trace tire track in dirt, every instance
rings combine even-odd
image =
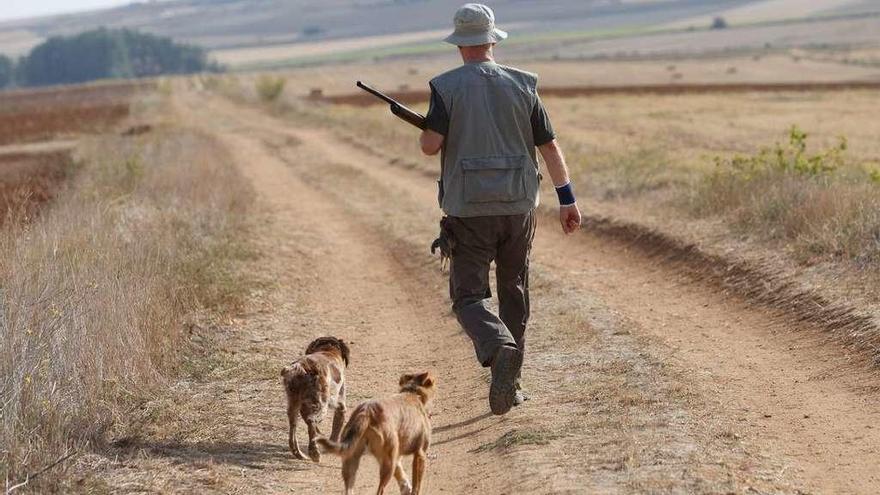
[[[666,355],[646,352],[647,343],[628,329],[632,324],[589,294],[578,294],[566,289],[560,276],[546,271],[537,263],[535,299],[541,301],[530,334],[529,368],[524,373],[537,397],[525,409],[510,415],[488,444],[478,434],[467,437],[473,447],[468,459],[480,459],[483,453],[501,452],[514,469],[500,474],[512,493],[623,493],[661,490],[687,492],[735,491],[738,487],[757,486],[776,492],[792,491],[774,463],[755,459],[759,456],[733,437],[718,436],[700,425],[712,414],[690,410],[699,402],[679,374],[663,365]],[[385,240],[414,253],[423,252],[439,213],[430,207],[433,192],[422,176],[389,168],[380,160],[370,159],[322,131],[283,128],[275,121],[262,116],[249,121],[254,131],[310,185],[361,213],[362,220],[385,232]],[[318,167],[309,165],[309,157],[284,145],[291,142],[309,143],[319,150],[315,155],[329,158]],[[479,408],[486,398],[481,392],[471,395]]]
[[[583,295],[598,295],[644,337],[667,348],[666,360],[684,373],[697,373],[692,385],[714,405],[692,411],[696,428],[720,438],[702,439],[704,444],[731,442],[751,452],[744,456],[770,470],[755,477],[782,483],[776,490],[788,483],[821,492],[876,493],[880,482],[874,461],[880,449],[876,376],[853,365],[848,355],[814,330],[794,328],[783,319],[752,309],[740,298],[708,290],[637,254],[620,253],[627,246],[589,237],[581,243],[566,242],[551,226],[550,232],[538,236],[535,259],[538,269],[575,276],[563,278]],[[338,139],[319,132],[309,132],[305,140],[322,143],[326,153],[389,185],[388,192],[421,190],[420,199],[425,202],[433,200],[434,188],[417,173],[396,170],[389,172],[380,160],[364,160],[363,154],[340,143]],[[757,478],[738,489],[760,486]],[[714,461],[724,469],[726,460],[719,458]]]
[[[309,187],[285,164],[269,154],[263,142],[252,138],[226,135],[237,151],[251,163],[244,171],[277,216],[273,237],[301,254],[301,260],[293,259],[282,250],[271,265],[289,265],[279,271],[279,291],[296,296],[296,313],[289,315],[279,314],[274,324],[283,328],[299,327],[291,334],[311,338],[325,333],[338,335],[352,342],[352,364],[348,376],[351,407],[361,400],[395,392],[397,380],[402,373],[429,369],[438,372],[439,391],[448,399],[456,381],[478,385],[482,382],[475,369],[466,374],[457,369],[454,362],[468,358],[468,351],[437,295],[437,284],[423,284],[419,277],[411,277],[392,249],[388,251],[380,234],[359,222],[344,205]],[[482,482],[482,474],[454,461],[468,445],[443,432],[460,433],[454,423],[478,424],[490,420],[480,408],[470,408],[467,396],[463,394],[440,403],[432,410],[438,431],[430,456],[427,488],[444,488],[456,493],[463,493],[479,485],[481,489],[493,489],[492,485]],[[342,482],[336,469],[310,469],[315,493],[336,490]],[[301,167],[316,166],[321,160],[320,152],[304,142],[292,148],[302,160],[297,160]],[[376,485],[376,464],[365,460],[358,476],[361,491],[371,491]],[[307,284],[284,275],[291,270],[311,272]],[[337,467],[338,460],[325,457],[324,463]],[[297,349],[290,357],[300,355]]]

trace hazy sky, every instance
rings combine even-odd
[[[72,12],[97,8],[117,6],[127,4],[131,0],[0,0],[0,19],[4,20],[7,19],[27,17],[50,14]]]

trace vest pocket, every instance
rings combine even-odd
[[[525,199],[527,195],[524,172],[525,166],[528,162],[526,155],[513,156],[489,157],[464,159],[461,162],[464,186],[464,200],[468,203],[513,202]]]

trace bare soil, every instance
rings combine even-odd
[[[857,60],[869,60],[870,50],[864,55],[843,50],[812,53],[804,50],[796,53],[736,52],[710,56],[649,55],[642,57],[614,57],[607,59],[584,59],[575,51],[562,51],[558,60],[546,60],[552,58],[539,50],[534,56],[518,55],[503,47],[498,47],[498,61],[540,74],[539,89],[544,96],[558,88],[603,88],[675,85],[762,85],[783,84],[805,86],[815,83],[837,83],[851,81],[876,81],[880,72],[875,65],[852,63]],[[353,83],[359,79],[386,92],[427,92],[426,79],[458,66],[460,62],[456,53],[450,52],[444,56],[417,60],[394,60],[366,63],[338,64],[287,70],[283,72],[288,82],[286,93],[294,97],[307,96],[314,89],[319,89],[327,96],[344,96],[359,92]],[[701,45],[690,40],[682,41],[684,46]]]
[[[427,251],[439,218],[434,183],[422,172],[393,165],[402,161],[375,142],[357,146],[328,130],[275,118],[262,111],[199,94],[181,94],[178,111],[187,124],[217,135],[251,182],[263,207],[253,238],[262,255],[241,267],[242,273],[263,280],[245,313],[222,328],[193,330],[195,340],[208,340],[217,347],[193,364],[201,372],[138,410],[143,428],[119,437],[108,455],[80,456],[77,467],[82,487],[119,492],[254,493],[324,493],[342,489],[337,460],[326,457],[320,465],[293,460],[285,450],[286,421],[278,371],[316,336],[332,333],[353,343],[349,377],[350,403],[391,393],[400,373],[430,369],[439,375],[439,394],[433,407],[434,439],[428,466],[427,493],[877,493],[880,488],[876,459],[880,449],[878,380],[842,349],[823,340],[822,333],[750,305],[748,301],[692,279],[630,247],[587,232],[565,238],[549,214],[540,226],[533,254],[533,312],[524,377],[533,399],[501,418],[487,414],[487,372],[477,366],[469,343],[450,313],[444,275]],[[361,494],[375,488],[376,463],[363,462],[358,485]]]
[[[0,222],[3,222],[10,213],[19,217],[27,217],[36,212],[40,205],[52,199],[65,179],[71,174],[72,156],[72,142],[55,142],[29,146],[0,146]]]
[[[828,91],[880,90],[880,81],[841,81],[840,82],[794,83],[734,83],[692,84],[688,83],[610,86],[582,86],[548,87],[541,90],[542,96],[560,98],[589,97],[615,95],[660,95],[665,96],[676,95],[712,94],[759,93],[779,93],[783,92],[796,93],[802,92],[809,93]],[[342,104],[360,106],[371,106],[381,102],[373,95],[363,92],[314,98],[318,100],[335,104]],[[426,103],[430,98],[430,91],[389,91],[385,93],[401,103],[410,104]]]
[[[65,88],[55,88],[11,91],[0,94],[0,145],[33,142],[73,136],[78,134],[106,132],[130,115],[130,102],[138,92],[154,87],[152,82],[119,82],[78,85]]]

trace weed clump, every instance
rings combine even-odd
[[[699,216],[724,215],[730,218],[734,226],[746,232],[780,242],[801,261],[816,261],[824,257],[848,259],[864,263],[880,260],[880,171],[869,171],[846,160],[847,140],[841,136],[835,145],[815,152],[809,152],[807,133],[794,126],[789,130],[787,142],[761,149],[754,155],[729,158],[715,157],[715,171],[698,181],[689,202],[692,211]]]
[[[268,103],[271,103],[277,100],[283,92],[287,81],[281,77],[276,77],[268,75],[262,75],[256,80],[255,87],[258,95],[261,101]]]
[[[790,173],[811,177],[827,176],[838,170],[844,162],[844,153],[847,148],[847,142],[845,137],[840,137],[837,145],[814,154],[808,154],[807,149],[807,134],[796,126],[792,126],[789,132],[789,138],[786,145],[776,143],[772,148],[763,148],[754,156],[736,156],[730,159],[715,157],[716,168],[723,173],[729,173],[740,176],[746,181],[768,173]]]

